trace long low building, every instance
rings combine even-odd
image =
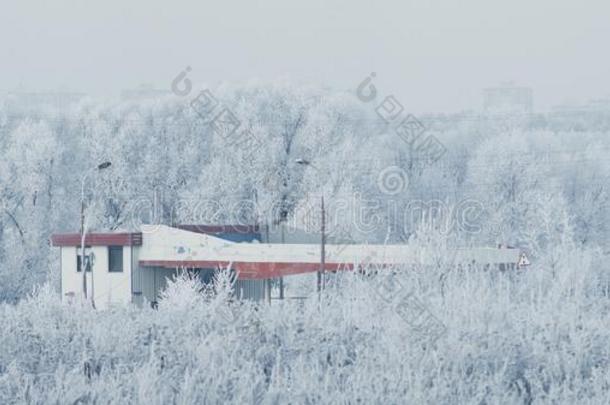
[[[110,304],[156,302],[168,279],[184,267],[198,273],[204,282],[210,281],[214,271],[219,268],[231,268],[237,276],[236,293],[240,298],[261,299],[268,297],[270,280],[298,274],[315,273],[321,269],[321,247],[319,243],[267,243],[273,238],[264,238],[257,226],[230,226],[188,225],[173,227],[161,225],[144,225],[139,232],[87,233],[85,239],[85,264],[88,294],[93,294],[97,307],[106,307]],[[404,245],[346,244],[325,244],[325,271],[353,270],[356,265],[390,266],[401,265],[432,265],[436,259],[435,252]],[[52,235],[53,245],[60,248],[61,266],[61,296],[83,295],[83,279],[80,262],[81,235],[77,233]],[[449,260],[459,264],[497,265],[503,268],[516,268],[524,258],[518,249],[502,247],[457,249],[451,252]]]

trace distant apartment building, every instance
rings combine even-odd
[[[591,99],[587,102],[583,103],[567,103],[556,105],[551,108],[554,113],[568,114],[573,113],[603,113],[610,112],[610,97],[606,98]]]
[[[156,89],[151,85],[147,84],[143,84],[133,89],[126,89],[121,92],[121,101],[135,101],[152,100],[166,97],[172,95],[171,91],[167,90],[160,89]]]
[[[610,96],[609,98],[591,99],[587,105],[588,108],[593,111],[604,112],[610,111]]]
[[[86,95],[85,93],[62,91],[48,91],[38,92],[16,91],[10,91],[6,96],[5,102],[6,107],[14,114],[28,116],[51,115],[66,113],[72,107],[82,100]]]
[[[494,114],[528,114],[533,112],[533,93],[532,88],[516,86],[511,83],[505,83],[500,86],[487,88],[483,90],[484,104],[484,112]]]

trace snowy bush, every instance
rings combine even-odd
[[[45,288],[16,305],[3,304],[0,308],[0,403],[53,403],[58,402],[151,403],[346,403],[490,403],[579,402],[604,403],[610,393],[610,331],[604,326],[610,323],[608,290],[597,288],[601,268],[595,252],[579,251],[570,262],[566,256],[553,275],[542,266],[515,273],[458,270],[448,271],[442,292],[437,282],[438,273],[397,271],[393,278],[408,289],[446,328],[444,334],[434,341],[405,321],[395,306],[400,297],[384,297],[374,285],[381,274],[344,273],[317,298],[300,301],[274,301],[272,305],[229,301],[220,293],[199,294],[201,283],[186,273],[169,283],[157,310],[128,307],[96,312],[87,305],[62,303],[53,292]]]

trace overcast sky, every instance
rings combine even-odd
[[[0,89],[6,91],[21,87],[27,90],[49,90],[63,88],[99,95],[118,95],[122,89],[149,82],[159,88],[169,88],[171,80],[186,66],[192,66],[192,81],[211,83],[285,77],[340,89],[353,88],[372,71],[377,73],[377,87],[382,95],[393,94],[413,112],[452,111],[481,107],[481,88],[509,81],[534,88],[535,109],[540,110],[565,101],[581,101],[610,95],[610,53],[607,48],[610,37],[610,6],[608,1],[521,0],[503,1],[356,1],[322,0],[292,1],[287,0],[206,2],[202,1],[111,0],[97,1],[56,0],[52,1],[4,0],[0,17]]]

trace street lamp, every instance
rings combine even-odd
[[[319,293],[322,288],[322,277],[325,270],[325,246],[326,242],[325,231],[325,214],[324,197],[322,194],[321,199],[321,247],[320,268],[317,274],[317,290]],[[318,168],[309,161],[305,159],[300,158],[295,160],[295,164],[296,163],[303,166],[310,166],[317,170],[318,172]]]
[[[85,300],[87,299],[87,282],[86,277],[85,254],[85,246],[86,232],[87,234],[85,217],[86,213],[85,192],[84,192],[86,180],[91,173],[97,174],[98,172],[111,166],[111,161],[106,161],[93,168],[86,171],[81,180],[81,203],[80,216],[81,222],[80,226],[81,238],[81,249],[80,256],[81,254],[80,267],[83,278],[83,292]],[[93,292],[93,268],[92,263],[88,263],[91,268],[92,287],[91,296],[92,306],[95,307]]]
[[[299,158],[295,160],[295,163],[302,165],[309,165],[313,166],[313,164],[309,161],[305,159]]]

